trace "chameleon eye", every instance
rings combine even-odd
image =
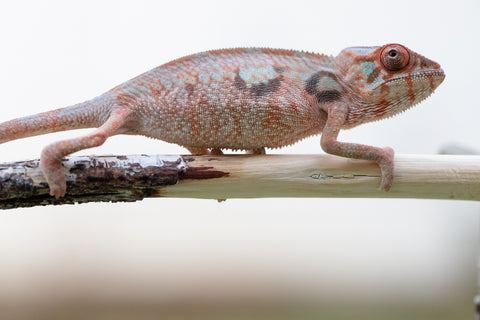
[[[384,48],[381,54],[381,63],[387,70],[392,71],[398,71],[406,67],[409,63],[410,57],[408,50],[404,47],[395,43],[394,45],[389,45]]]

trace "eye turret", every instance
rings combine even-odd
[[[380,59],[382,64],[387,70],[392,71],[398,71],[404,68],[408,65],[410,58],[409,50],[402,46],[397,44],[393,44],[384,48],[381,53]]]

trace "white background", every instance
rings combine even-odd
[[[175,199],[148,199],[134,204],[92,204],[10,210],[0,212],[0,306],[14,300],[26,303],[71,297],[96,297],[107,300],[150,299],[161,301],[200,299],[207,293],[216,298],[232,299],[259,294],[268,299],[303,297],[335,301],[344,297],[360,300],[404,299],[408,301],[465,301],[468,307],[475,290],[475,271],[479,204],[471,202],[453,201],[346,199],[276,199],[215,201]],[[361,126],[341,133],[341,140],[380,146],[391,146],[398,153],[435,154],[444,144],[454,144],[480,150],[479,133],[480,104],[478,100],[480,1],[252,1],[0,1],[0,122],[77,103],[91,98],[145,71],[178,57],[209,49],[245,46],[260,46],[298,49],[336,55],[343,47],[398,42],[440,63],[446,72],[446,79],[434,95],[416,107],[394,118]],[[117,136],[111,138],[102,146],[78,154],[175,154],[188,152],[181,147],[141,137]],[[44,146],[53,141],[82,134],[81,129],[0,144],[0,162],[37,158]],[[310,154],[322,153],[317,136],[271,153]]]

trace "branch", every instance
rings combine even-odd
[[[64,158],[63,165],[67,180],[67,195],[57,200],[50,196],[48,186],[39,166],[39,160],[0,164],[0,209],[35,206],[40,205],[98,202],[136,201],[148,197],[168,197],[214,199],[284,197],[327,197],[412,198],[480,200],[480,156],[410,155],[397,155],[395,159],[395,178],[393,188],[388,192],[379,191],[380,170],[376,164],[369,161],[355,160],[327,155],[261,155],[192,156],[131,155],[127,156],[80,156]]]

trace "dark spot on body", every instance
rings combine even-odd
[[[273,67],[275,71],[276,72],[280,74],[284,72],[284,68],[276,66]]]
[[[283,76],[281,75],[273,79],[268,80],[266,83],[264,82],[257,84],[252,85],[250,92],[252,96],[259,97],[272,93],[274,93],[279,90]]]
[[[380,72],[379,68],[375,68],[370,74],[367,79],[367,83],[371,83],[377,78],[380,73]]]
[[[339,91],[335,90],[323,90],[325,91],[320,91],[316,93],[315,92],[315,97],[316,97],[319,103],[331,102],[335,101],[339,101],[341,98],[341,94]]]
[[[273,79],[268,80],[268,81],[255,84],[252,84],[250,88],[248,88],[246,81],[242,79],[238,70],[233,82],[233,86],[237,89],[241,91],[248,91],[252,96],[257,97],[261,97],[271,93],[275,93],[280,89],[281,83],[283,80],[283,75],[279,75],[279,76]]]
[[[233,86],[237,89],[241,91],[246,91],[247,89],[247,85],[245,81],[240,77],[239,71],[237,71],[236,75],[233,82]]]
[[[194,90],[194,86],[193,85],[189,83],[190,84],[185,85],[185,89],[188,93],[189,95],[193,94]]]
[[[157,88],[152,88],[152,93],[156,96],[160,96],[162,94],[162,90],[161,90]]]
[[[305,86],[305,90],[308,94],[313,95],[314,95],[316,91],[316,87],[321,77],[319,74],[320,73],[315,73],[306,81]]]
[[[320,81],[323,77],[329,77],[335,80],[336,80],[336,76],[333,74],[329,72],[325,71],[319,71],[306,80],[305,85],[305,91],[309,94],[314,96],[317,92],[317,86]]]
[[[321,71],[314,74],[308,79],[306,80],[305,85],[305,90],[309,95],[314,95],[319,103],[323,103],[328,102],[337,101],[341,99],[341,93],[337,90],[332,89],[328,90],[319,90],[318,85],[321,79],[327,77],[336,82],[336,76],[332,73],[325,71]]]

